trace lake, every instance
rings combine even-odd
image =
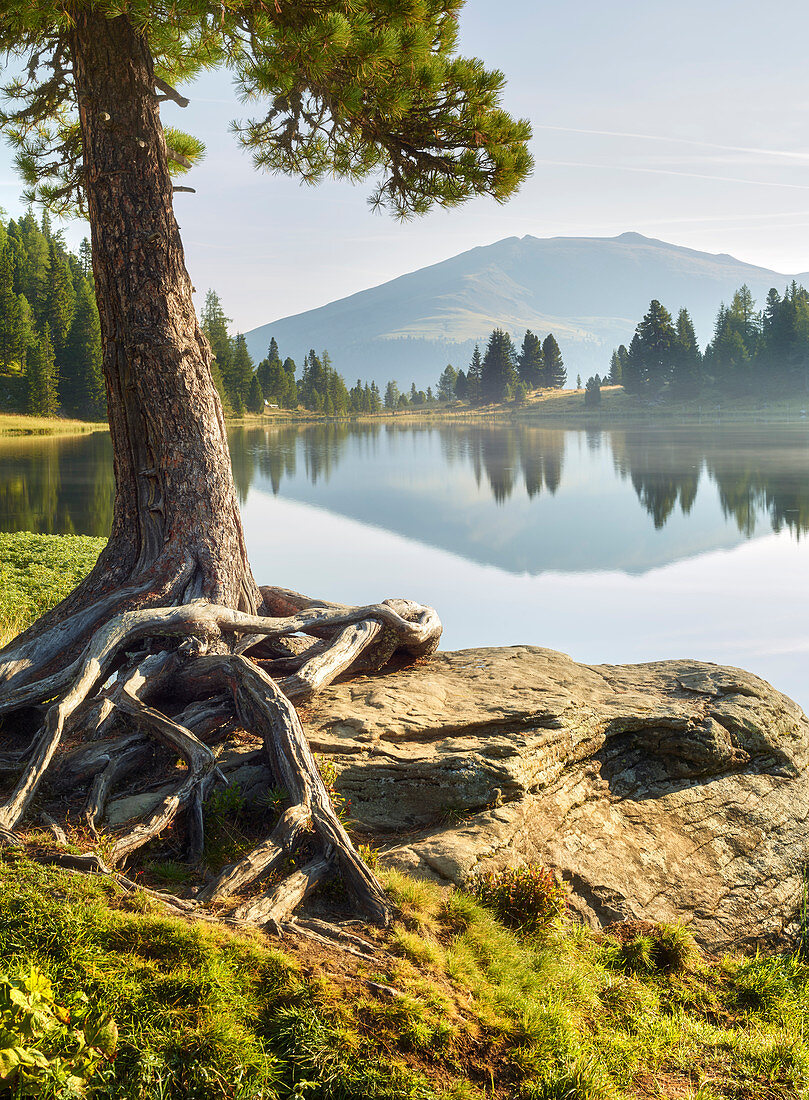
[[[809,426],[721,425],[682,428],[654,426],[584,431],[518,425],[440,424],[417,426],[387,422],[234,429],[230,436],[233,465],[256,579],[346,603],[367,603],[399,595],[436,606],[443,620],[445,648],[528,643],[563,650],[581,661],[610,663],[691,657],[746,667],[809,707],[806,667],[809,646]],[[36,437],[0,439],[0,529],[107,534],[113,494],[110,440],[105,434],[56,439]]]

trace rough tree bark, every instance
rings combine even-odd
[[[238,917],[281,925],[293,905],[338,867],[372,920],[387,920],[384,892],[358,857],[330,803],[290,699],[306,697],[353,668],[381,668],[398,647],[418,657],[435,649],[441,629],[435,612],[401,600],[356,610],[304,598],[279,588],[258,588],[250,569],[232,476],[222,409],[210,373],[211,351],[197,323],[177,225],[149,43],[123,16],[111,19],[84,5],[77,12],[71,48],[83,143],[84,173],[104,355],[103,364],[114,456],[116,495],[110,540],[91,573],[66,600],[0,653],[0,715],[38,706],[45,722],[28,738],[6,722],[10,744],[0,763],[13,784],[0,805],[0,846],[20,844],[19,830],[46,773],[69,791],[88,785],[87,822],[95,832],[111,789],[142,764],[150,739],[183,756],[188,768],[182,784],[151,816],[112,840],[111,864],[130,859],[182,811],[187,815],[190,853],[196,860],[202,851],[202,800],[216,778],[215,758],[205,740],[239,725],[262,736],[267,760],[293,803],[276,830],[244,861],[213,876],[201,896],[205,903],[232,896],[302,844],[315,848],[310,865],[288,884],[235,910]],[[66,729],[74,740],[106,739],[74,752],[67,766],[60,747]],[[279,648],[279,638],[298,634],[297,646]],[[84,862],[95,871],[107,866],[97,855]]]

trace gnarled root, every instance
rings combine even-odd
[[[207,906],[218,906],[234,921],[259,924],[276,931],[288,926],[293,911],[320,883],[339,873],[367,919],[384,926],[389,919],[389,905],[380,883],[360,857],[336,813],[307,741],[292,700],[308,699],[343,674],[380,669],[397,650],[417,658],[436,650],[442,627],[434,610],[400,599],[358,608],[311,600],[283,589],[263,588],[266,615],[250,615],[199,599],[176,606],[127,610],[102,623],[73,662],[53,668],[51,642],[45,636],[42,675],[34,675],[32,646],[26,641],[18,678],[13,647],[4,653],[7,677],[0,694],[0,715],[35,706],[45,707],[43,727],[21,748],[0,754],[0,775],[17,774],[17,782],[0,805],[0,848],[24,845],[23,821],[43,782],[68,801],[84,788],[84,818],[97,849],[78,855],[65,849],[65,834],[54,817],[44,817],[62,849],[41,858],[80,870],[113,874],[183,813],[189,864],[200,864],[204,851],[203,801],[215,782],[225,782],[214,746],[239,729],[262,739],[261,757],[290,801],[270,835],[238,861],[211,874],[192,900],[172,899],[172,905],[203,915]],[[183,762],[182,774],[149,815],[110,837],[98,833],[109,796],[125,781],[151,767],[162,749]],[[306,850],[304,864],[256,896],[239,896]],[[63,739],[80,742],[66,751],[59,749]]]

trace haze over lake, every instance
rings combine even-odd
[[[230,444],[251,558],[257,579],[348,603],[365,603],[400,594],[436,606],[445,622],[445,648],[526,643],[560,649],[583,661],[612,663],[690,657],[747,667],[809,707],[805,665],[809,651],[809,425],[716,425],[686,428],[644,427],[586,431],[482,424],[413,426],[339,423],[231,430]],[[5,439],[0,442],[0,528],[105,535],[110,522],[113,493],[110,438],[100,433],[82,437]]]

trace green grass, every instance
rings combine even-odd
[[[802,421],[809,412],[809,394],[730,395],[717,390],[704,391],[699,397],[673,399],[666,394],[656,398],[644,399],[625,394],[622,387],[604,386],[602,390],[602,401],[599,407],[585,407],[583,389],[545,390],[532,392],[525,404],[518,406],[510,403],[471,407],[460,402],[441,407],[429,406],[408,407],[395,413],[383,412],[372,417],[362,416],[357,419],[395,419],[396,424],[416,423],[434,420],[442,422],[497,421],[528,423],[551,421],[557,426],[570,428],[653,421],[686,424],[706,422],[773,423]]]
[[[0,533],[0,645],[4,645],[39,616],[64,598],[91,569],[106,540],[84,536],[56,536],[25,533]]]
[[[45,868],[8,854],[0,855],[0,953],[5,971],[27,972],[33,963],[53,982],[55,999],[69,1008],[85,993],[96,1010],[111,1014],[119,1029],[118,1053],[94,1095],[122,1100],[135,1097],[334,1100],[601,1100],[658,1096],[696,1100],[795,1100],[806,1095],[809,1067],[805,1033],[809,1017],[809,967],[791,956],[706,959],[691,951],[676,972],[650,963],[639,973],[628,968],[619,943],[566,922],[532,938],[509,930],[472,897],[388,872],[384,881],[404,914],[388,937],[388,952],[369,965],[336,952],[313,952],[300,961],[259,934],[237,933],[215,924],[183,922],[163,916],[144,893],[126,894],[108,881]],[[394,989],[396,994],[373,988],[369,981]]]
[[[38,435],[83,434],[99,430],[107,430],[107,424],[81,421],[55,417],[51,418],[5,413],[0,413],[0,435]]]

